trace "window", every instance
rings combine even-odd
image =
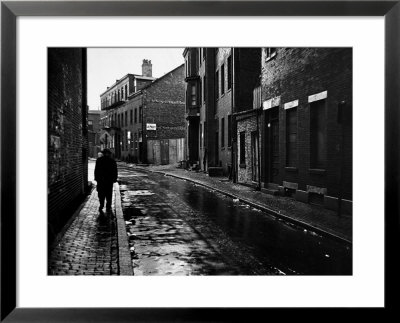
[[[93,121],[92,120],[88,120],[88,124],[89,126],[93,125]]]
[[[204,148],[203,147],[203,124],[200,124],[199,132],[200,132],[199,136],[200,140],[200,149]]]
[[[297,108],[286,109],[286,166],[291,167],[297,167]]]
[[[218,100],[219,94],[219,71],[216,71],[215,78],[215,96]]]
[[[231,133],[232,128],[231,130],[232,124],[232,115],[228,115],[228,139],[227,146],[230,147],[232,146],[232,138],[231,134],[232,132]]]
[[[265,51],[265,55],[266,55],[265,59],[268,60],[272,59],[275,55],[276,57],[276,48],[266,48]]]
[[[130,123],[132,126],[133,122],[133,110],[130,110]]]
[[[228,90],[231,89],[232,85],[232,58],[230,55],[227,60],[227,71],[228,75],[227,84],[227,88]]]
[[[191,105],[194,106],[197,104],[196,95],[196,84],[192,84],[191,87]]]
[[[203,61],[206,57],[206,48],[202,48],[203,57]]]
[[[206,100],[206,87],[207,85],[206,80],[206,76],[204,76],[203,81],[203,102],[207,101]]]
[[[245,132],[240,132],[240,153],[240,165],[245,165],[245,136]]]
[[[128,120],[127,111],[125,111],[125,126],[129,125],[128,124]]]
[[[201,107],[202,103],[202,93],[203,83],[203,79],[201,79],[201,82],[199,84],[200,88],[199,89],[199,104]]]
[[[326,169],[326,115],[325,111],[326,107],[326,100],[321,100],[310,103],[310,167],[318,169]]]
[[[120,127],[120,114],[118,114],[118,127]]]
[[[225,146],[225,120],[223,117],[221,120],[221,148],[224,148]]]
[[[136,124],[138,122],[137,115],[137,108],[135,108],[134,115],[134,123]]]
[[[125,85],[125,99],[129,98],[128,97],[128,87],[129,86]]]
[[[139,122],[141,123],[143,119],[142,108],[143,107],[139,107]]]
[[[121,114],[121,127],[125,126],[124,125],[124,116],[122,112]]]
[[[222,64],[221,69],[221,95],[223,95],[225,90],[225,68],[224,64]]]
[[[121,99],[124,99],[124,88],[122,88],[121,91]]]

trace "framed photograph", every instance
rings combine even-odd
[[[1,8],[1,316],[2,322],[37,321],[67,322],[102,321],[233,321],[272,309],[327,308],[359,308],[394,309],[392,294],[398,280],[391,259],[398,253],[399,105],[399,58],[400,4],[396,1],[94,1],[2,1]]]

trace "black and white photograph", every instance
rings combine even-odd
[[[347,47],[48,47],[47,52],[47,245],[47,275],[158,276],[269,276],[273,275],[352,276],[353,270],[353,48]]]

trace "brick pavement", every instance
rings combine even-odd
[[[49,275],[119,275],[118,256],[118,245],[117,228],[115,215],[115,208],[116,186],[114,188],[114,195],[112,209],[114,214],[98,214],[99,202],[97,196],[97,190],[93,189],[90,195],[84,203],[82,208],[76,212],[71,221],[63,236],[52,246],[49,257],[48,270]]]
[[[189,171],[177,168],[173,165],[143,167],[131,165],[145,170],[158,172],[193,182],[215,190],[258,208],[268,213],[294,223],[303,227],[321,234],[327,235],[343,242],[351,244],[352,238],[352,216],[344,214],[339,218],[336,212],[324,208],[320,206],[303,203],[289,197],[274,196],[258,191],[250,187],[233,183],[225,178],[217,177],[210,177],[206,174],[201,172]]]

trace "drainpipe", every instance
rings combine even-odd
[[[260,107],[258,107],[256,111],[256,116],[257,116],[256,120],[257,126],[257,160],[258,166],[257,164],[258,172],[258,181],[257,190],[260,191],[261,189],[261,171],[260,152],[260,142],[259,117]]]
[[[231,171],[232,177],[232,182],[235,183],[237,182],[236,173],[237,175],[236,168],[236,152],[237,148],[236,146],[237,140],[232,139],[237,137],[236,131],[235,123],[236,125],[236,117],[234,116],[235,110],[235,67],[234,69],[235,65],[234,47],[231,48],[232,65],[231,67],[232,73],[231,78],[232,76],[231,103],[231,150],[232,148],[231,155],[231,163],[232,167]]]

